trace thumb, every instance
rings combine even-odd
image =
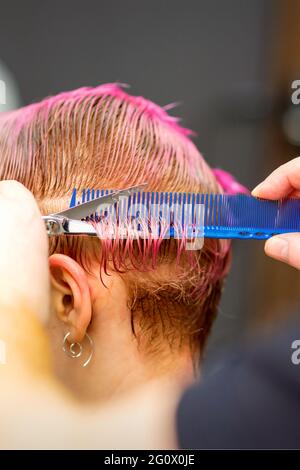
[[[288,233],[286,234],[278,235],[271,238],[266,242],[265,247],[265,252],[268,256],[286,263],[300,270],[300,233]]]

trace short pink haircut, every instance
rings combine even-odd
[[[141,97],[130,96],[117,84],[107,84],[92,88],[83,88],[54,96],[16,111],[0,115],[0,129],[1,179],[16,179],[29,188],[37,199],[44,214],[67,208],[73,188],[117,189],[137,184],[144,181],[148,183],[147,191],[171,191],[217,193],[222,191],[213,173],[189,137],[191,132],[183,127],[161,107]],[[149,342],[149,347],[155,343],[154,339],[164,337],[174,347],[189,343],[194,351],[202,351],[218,307],[223,281],[228,271],[230,258],[230,243],[223,240],[206,240],[202,251],[184,252],[184,243],[173,240],[162,240],[147,242],[132,240],[128,249],[128,242],[120,241],[76,238],[63,236],[50,241],[50,253],[57,252],[67,254],[80,262],[87,271],[91,263],[97,261],[102,269],[119,271],[128,288],[129,306],[131,310],[133,329],[145,332]]]

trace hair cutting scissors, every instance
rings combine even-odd
[[[95,213],[100,206],[113,204],[119,201],[120,197],[127,197],[143,189],[148,183],[142,183],[142,184],[124,189],[114,191],[109,194],[101,196],[92,200],[70,208],[56,213],[50,214],[46,216],[42,216],[46,226],[46,231],[49,236],[60,235],[80,235],[97,236],[97,233],[93,225],[83,220]]]

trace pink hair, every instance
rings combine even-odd
[[[92,88],[82,88],[54,96],[16,111],[0,114],[0,174],[2,179],[17,179],[30,189],[39,201],[42,211],[48,213],[67,208],[73,188],[118,189],[144,182],[148,183],[147,191],[207,192],[212,193],[224,191],[240,192],[243,188],[229,175],[219,170],[212,171],[189,137],[193,132],[181,126],[178,119],[166,113],[169,107],[162,108],[140,96],[130,96],[118,84],[107,84]],[[225,240],[206,240],[203,250],[199,253],[189,252],[188,257],[190,263],[189,268],[184,264],[175,279],[166,284],[186,306],[192,301],[193,305],[200,304],[207,314],[213,316],[213,306],[221,290],[221,283],[229,268],[230,243]],[[161,239],[135,240],[108,239],[101,239],[100,266],[105,269],[111,261],[115,270],[128,271],[128,259],[135,270],[143,271],[155,267],[166,246],[175,244]],[[81,238],[58,237],[51,245],[51,250],[68,254],[84,263],[88,244]],[[189,312],[190,317],[183,318],[195,332],[205,327],[199,326],[198,312]],[[183,255],[186,239],[176,241],[176,257]],[[163,291],[162,283],[154,284],[148,280],[145,288],[157,292]]]
[[[223,189],[225,193],[230,195],[239,194],[244,194],[249,195],[250,191],[246,187],[242,185],[228,172],[224,170],[215,168],[217,169],[212,170],[216,178],[220,185]]]
[[[86,141],[91,129],[96,127],[95,120],[96,113],[92,117],[92,109],[98,99],[97,107],[101,106],[101,100],[111,97],[118,103],[125,102],[128,110],[127,119],[132,134],[138,120],[144,116],[150,124],[149,129],[152,133],[151,126],[158,125],[156,131],[162,134],[160,138],[167,141],[169,135],[176,152],[177,166],[176,173],[183,181],[186,173],[186,180],[195,180],[192,187],[196,190],[199,177],[211,185],[211,189],[217,192],[218,187],[214,180],[213,174],[221,187],[227,194],[244,193],[249,192],[234,179],[232,175],[220,169],[211,170],[189,138],[193,132],[179,124],[179,119],[168,114],[166,110],[174,105],[169,105],[162,108],[150,101],[140,96],[132,96],[126,93],[119,84],[109,83],[94,88],[90,87],[85,87],[72,91],[62,93],[16,111],[0,114],[0,121],[4,136],[3,141],[8,145],[4,147],[10,158],[2,158],[1,173],[4,177],[10,177],[2,173],[11,173],[34,191],[36,187],[30,187],[30,181],[33,174],[26,169],[35,167],[35,162],[41,152],[41,145],[47,152],[52,150],[50,159],[52,163],[53,176],[55,175],[55,188],[60,194],[57,210],[60,204],[66,204],[67,200],[60,196],[72,189],[66,185],[71,169],[66,172],[59,162],[60,156],[55,148],[51,149],[48,145],[49,133],[57,120],[62,119],[62,126],[66,128],[72,128],[71,112],[86,116],[86,126],[84,130],[84,122],[80,122],[80,131],[76,134],[77,141],[82,135]],[[164,166],[173,165],[171,152],[166,147],[161,149],[161,154],[150,163],[152,189],[161,189],[159,183],[155,184],[156,177],[160,175],[161,160]],[[153,240],[143,244],[139,243],[141,257],[134,263],[136,267],[144,269],[152,251],[154,261],[157,255],[162,240]],[[120,171],[122,164],[120,153],[122,149],[122,135],[118,144],[112,142],[108,143],[111,171],[116,171],[115,161]],[[22,160],[18,143],[19,136],[25,132],[27,139],[24,145],[27,145],[27,166]],[[119,240],[102,239],[103,252],[119,252],[116,245]],[[41,142],[37,146],[34,138],[32,124],[38,118],[41,125]],[[122,174],[123,180],[120,187],[133,183],[132,178],[132,168],[129,168],[128,174]],[[219,242],[220,254],[223,258],[231,246],[227,241]],[[68,147],[68,142],[64,142],[63,152],[68,154],[72,163],[72,149]],[[216,264],[212,269],[211,275],[215,277],[223,275]],[[147,181],[147,175],[140,172],[134,183]],[[132,243],[127,241],[125,245],[127,254],[133,259],[133,255],[131,247]],[[186,240],[181,240],[178,244],[179,255],[184,248]],[[44,193],[48,193],[53,183],[46,189],[47,182],[43,181]],[[55,205],[55,193],[48,205]],[[86,182],[77,180],[77,185],[82,186]],[[124,258],[119,256],[120,270]],[[118,263],[114,255],[114,264],[116,269]],[[183,189],[188,189],[187,183],[183,183]],[[114,121],[114,114],[110,113],[110,119]],[[99,134],[108,131],[100,129]],[[166,190],[173,190],[170,185]],[[81,105],[86,107],[83,112]],[[175,184],[176,177],[171,183]],[[65,185],[57,182],[64,181]],[[112,111],[116,112],[117,106]],[[101,127],[104,128],[104,120]],[[91,154],[95,151],[93,147]]]

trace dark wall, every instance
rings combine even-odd
[[[211,165],[220,166],[234,173],[242,182],[250,187],[259,181],[269,169],[264,162],[264,97],[267,81],[268,54],[272,38],[272,20],[277,2],[269,0],[168,0],[54,1],[49,2],[28,0],[24,2],[1,1],[0,30],[0,56],[16,77],[24,104],[67,89],[116,81],[131,84],[131,93],[143,95],[163,105],[177,101],[182,104],[172,113],[183,117],[183,123],[197,132],[196,143]],[[223,345],[225,341],[239,336],[245,331],[247,320],[251,315],[251,297],[255,284],[253,250],[261,247],[241,242],[235,244],[235,259],[222,306],[213,344]]]

